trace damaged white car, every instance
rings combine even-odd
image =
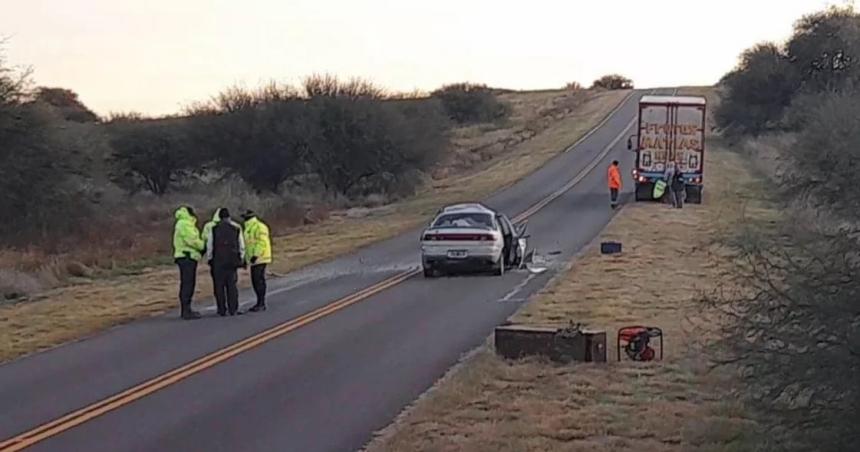
[[[481,204],[470,203],[451,205],[440,210],[428,228],[423,232],[421,240],[422,264],[425,277],[433,277],[440,273],[445,274],[468,270],[490,270],[496,275],[503,275],[507,268],[522,266],[527,247],[526,224],[515,226],[508,217]]]

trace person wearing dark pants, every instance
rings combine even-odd
[[[678,169],[676,163],[673,161],[668,161],[666,164],[666,169],[663,176],[666,185],[666,189],[661,199],[663,203],[675,205],[674,198],[673,185],[675,178],[676,174],[678,174]]]
[[[242,314],[239,310],[237,281],[238,283],[238,268],[246,267],[244,260],[245,250],[243,234],[240,226],[231,220],[229,211],[223,207],[219,212],[219,222],[213,227],[206,246],[206,258],[211,263],[217,309],[219,315],[224,316],[228,314],[232,316]]]
[[[618,196],[622,186],[622,181],[619,169],[619,163],[616,159],[609,167],[607,171],[607,181],[610,194],[610,205],[614,210],[618,205]]]
[[[202,256],[204,245],[196,225],[197,220],[192,208],[188,206],[180,206],[174,214],[176,220],[173,237],[173,243],[174,259],[179,269],[180,277],[179,297],[182,319],[191,320],[200,318],[200,314],[193,310],[191,305],[196,286],[196,279],[197,265]]]
[[[215,266],[213,269],[213,275],[215,286],[216,302],[218,313],[220,316],[241,314],[238,309],[238,290],[237,286],[238,280],[238,274],[236,269],[232,268]]]
[[[192,309],[191,304],[196,288],[197,266],[198,262],[188,257],[176,258],[175,261],[178,266],[180,274],[180,286],[179,290],[180,308],[180,315],[182,319],[189,320],[200,318],[200,314]]]
[[[215,211],[211,220],[204,224],[203,229],[202,227],[201,237],[204,244],[205,245],[209,243],[209,238],[215,225],[217,224],[220,219],[219,215],[222,208],[217,208]],[[208,262],[209,268],[209,272],[213,285],[213,291],[215,286],[215,273],[211,261]],[[218,293],[213,293],[217,301],[218,297]],[[203,254],[206,254],[205,250]]]
[[[251,267],[251,278],[252,284],[256,297],[256,305],[249,309],[251,312],[266,311],[266,301],[265,301],[267,289],[267,283],[265,274],[267,265],[265,264],[253,264]]]
[[[260,220],[253,211],[249,210],[243,214],[244,226],[244,237],[246,248],[246,255],[251,266],[251,277],[252,283],[257,300],[255,306],[250,309],[251,312],[257,312],[266,310],[266,293],[267,289],[266,278],[266,266],[272,262],[272,254],[270,234],[268,226]]]
[[[683,207],[685,191],[686,191],[686,184],[682,174],[680,172],[676,172],[673,177],[670,188],[671,189],[673,206],[676,208],[681,208]]]

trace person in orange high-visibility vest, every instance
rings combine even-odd
[[[607,175],[608,179],[608,184],[611,200],[611,206],[614,210],[618,204],[618,196],[622,186],[622,181],[619,169],[619,162],[616,160],[609,166]]]

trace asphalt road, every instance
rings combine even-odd
[[[415,276],[379,292],[324,316],[291,324],[282,334],[241,350],[175,378],[156,380],[160,386],[139,386],[114,401],[96,407],[92,404],[149,381],[188,363],[308,313],[393,276],[419,267],[417,230],[340,258],[270,282],[270,309],[264,313],[231,318],[212,317],[196,322],[178,322],[175,314],[138,321],[77,342],[0,366],[0,451],[12,450],[5,441],[76,411],[72,417],[27,437],[33,443],[29,451],[346,451],[359,449],[381,428],[446,372],[466,352],[481,344],[487,336],[600,232],[615,212],[609,208],[605,177],[606,165],[613,159],[621,160],[626,193],[629,200],[632,154],[626,150],[626,138],[633,133],[636,101],[645,92],[636,92],[600,128],[537,172],[483,202],[514,217],[556,192],[556,198],[528,218],[532,246],[556,261],[541,275],[515,270],[502,277],[476,276],[429,279]],[[557,191],[574,179],[579,181],[563,194]],[[250,302],[251,294],[243,293],[243,301]]]

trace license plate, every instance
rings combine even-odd
[[[447,254],[449,258],[460,259],[467,257],[467,252],[464,250],[449,250]]]

